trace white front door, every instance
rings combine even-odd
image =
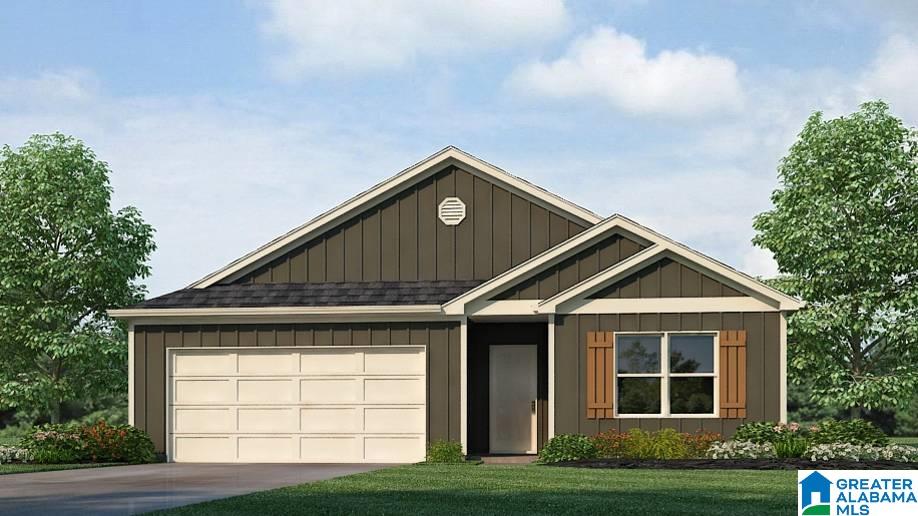
[[[491,453],[536,453],[536,415],[535,406],[537,395],[537,347],[533,345],[491,345],[490,349],[489,370],[489,444]]]

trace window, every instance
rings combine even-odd
[[[695,333],[666,333],[655,334],[617,334],[615,344],[615,366],[616,412],[618,416],[654,416],[699,417],[716,415],[716,338],[715,334]]]

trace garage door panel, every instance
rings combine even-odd
[[[174,402],[182,404],[232,403],[236,401],[235,391],[233,381],[228,379],[176,379],[174,387]]]
[[[291,458],[296,456],[296,452],[295,448],[296,442],[295,438],[291,436],[285,437],[258,437],[240,436],[238,439],[238,460],[252,462],[289,462]]]
[[[243,403],[278,403],[293,402],[297,401],[296,385],[294,381],[289,379],[238,379],[238,402]]]
[[[228,375],[235,372],[236,364],[236,359],[234,354],[217,354],[202,352],[189,352],[191,353],[173,354],[173,374],[187,376],[222,375]]]
[[[425,399],[425,385],[422,379],[418,378],[366,378],[364,386],[365,401],[369,402],[384,403],[423,403]]]
[[[387,349],[383,348],[369,351],[365,354],[365,372],[369,374],[424,374],[426,367],[426,362],[424,357],[424,353],[418,350],[407,350],[398,348],[394,349]]]
[[[176,457],[180,457],[183,462],[235,462],[234,439],[228,436],[218,437],[190,437],[184,436],[175,438],[175,449],[174,453]]]
[[[233,409],[229,408],[176,408],[174,411],[174,428],[176,433],[223,433],[232,432],[237,429],[233,419]]]
[[[307,462],[359,462],[363,460],[363,445],[361,437],[353,436],[333,437],[311,436],[301,438],[300,460]]]
[[[236,429],[240,432],[255,433],[283,433],[298,432],[298,427],[294,408],[238,408],[237,425]]]
[[[300,372],[308,374],[334,374],[357,373],[363,372],[363,360],[362,351],[358,352],[348,349],[337,350],[329,349],[323,349],[321,350],[310,350],[301,354],[300,363]]]
[[[405,457],[421,457],[416,460],[422,460],[424,456],[424,441],[423,437],[373,437],[367,436],[364,441],[365,455],[366,460],[370,461],[385,462],[392,462],[401,460]]]
[[[301,379],[300,400],[305,403],[349,403],[362,401],[361,379],[347,378],[325,378],[321,379]]]
[[[288,351],[281,351],[277,352],[264,352],[260,354],[248,353],[240,353],[238,359],[238,373],[245,374],[280,375],[294,373],[298,371],[298,355],[293,354]]]
[[[361,409],[356,407],[312,407],[301,409],[300,428],[302,432],[313,433],[353,433],[360,432],[362,428],[360,413]]]
[[[189,462],[411,462],[423,460],[426,428],[426,360],[424,347],[289,348],[169,349],[169,424],[170,461]]]
[[[364,412],[364,431],[368,433],[414,433],[419,428],[424,428],[425,420],[425,410],[421,407],[402,408],[404,407],[365,407]]]

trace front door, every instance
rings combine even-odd
[[[536,453],[536,412],[535,407],[537,395],[537,345],[491,345],[490,349],[489,364],[489,446],[491,453]]]

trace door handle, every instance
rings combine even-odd
[[[534,413],[536,412],[536,400],[532,400],[531,403],[531,412]]]

